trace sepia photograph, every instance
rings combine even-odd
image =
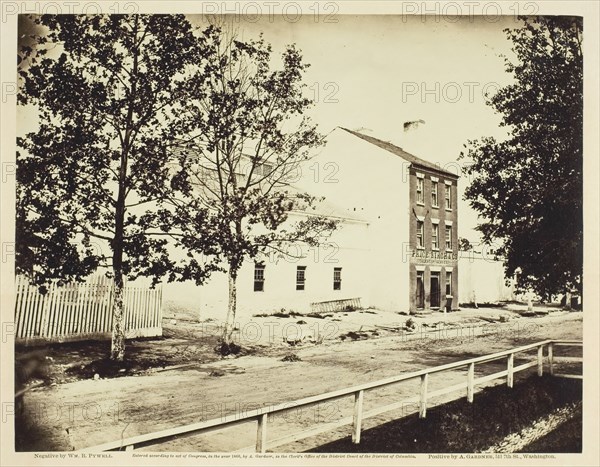
[[[116,2],[2,2],[2,22],[13,27],[2,46],[2,432],[4,465],[198,463],[349,463],[513,465],[598,465],[598,286],[598,76],[597,35],[598,4],[548,11],[541,2],[373,2],[255,2],[183,2],[164,5]]]

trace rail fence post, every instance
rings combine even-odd
[[[468,402],[472,403],[474,398],[474,369],[475,363],[470,363],[468,368],[467,379],[467,398]]]
[[[267,432],[267,428],[268,414],[266,413],[259,416],[257,420],[258,422],[257,430],[256,447],[256,453],[266,453]]]
[[[538,346],[537,357],[537,366],[538,370],[537,371],[539,377],[543,376],[543,345]]]
[[[549,367],[549,371],[550,375],[554,375],[554,369],[553,350],[553,344],[552,342],[548,344],[548,355]]]
[[[419,418],[426,418],[427,402],[427,395],[428,377],[428,373],[424,373],[426,374],[421,375],[420,394],[420,401]]]
[[[361,432],[363,404],[364,390],[360,390],[355,393],[354,412],[353,422],[352,443],[356,444],[360,443]]]
[[[511,388],[513,387],[514,379],[513,366],[514,368],[514,353],[510,353],[508,357],[507,366],[507,386]]]

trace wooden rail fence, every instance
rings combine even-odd
[[[347,299],[342,299],[318,302],[311,303],[311,311],[317,313],[334,312],[339,311],[354,310],[362,308],[361,303],[361,298],[351,298]]]
[[[352,441],[356,444],[360,443],[362,424],[364,419],[402,408],[408,403],[419,403],[419,417],[425,418],[430,398],[458,391],[466,391],[467,400],[473,403],[475,388],[478,384],[506,377],[507,386],[513,387],[515,373],[536,367],[538,376],[542,376],[544,371],[544,348],[548,348],[547,357],[549,373],[557,377],[583,377],[578,375],[562,375],[555,372],[556,362],[560,360],[582,362],[582,357],[556,357],[553,352],[555,346],[582,346],[582,341],[568,341],[547,340],[495,353],[404,374],[385,379],[269,407],[259,408],[244,415],[234,414],[221,418],[128,438],[80,450],[86,452],[131,450],[196,435],[209,433],[244,424],[256,423],[256,445],[239,451],[253,450],[264,454],[267,450],[336,429],[346,425],[352,425]],[[339,400],[348,397],[353,397],[354,401],[353,415],[317,427],[270,441],[267,437],[268,419],[276,414],[311,406],[326,402]],[[363,407],[365,395],[368,391],[416,379],[420,381],[419,394],[413,397],[364,412]],[[428,390],[429,375],[459,368],[467,368],[466,381],[433,391]],[[506,359],[507,369],[475,379],[475,365],[495,361]],[[535,360],[516,366],[514,364],[516,354],[529,351],[537,350]]]
[[[24,276],[18,275],[16,281],[15,326],[16,342],[30,344],[41,341],[46,342],[58,342],[109,338],[112,332],[113,318],[112,312],[113,298],[113,284],[111,280],[103,276],[93,278],[84,283],[70,283],[60,286],[55,282],[50,285],[46,294],[40,293],[37,287]],[[124,322],[126,337],[130,338],[162,335],[162,313],[161,309],[162,295],[160,287],[154,289],[126,286],[124,292],[125,313]]]

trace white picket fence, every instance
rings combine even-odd
[[[84,283],[70,283],[59,287],[55,282],[50,285],[46,294],[41,294],[36,285],[30,283],[26,276],[18,275],[16,280],[15,330],[17,342],[32,343],[37,341],[58,342],[110,338],[113,322],[112,308],[113,302],[113,285],[112,280],[104,276],[93,277]],[[125,306],[124,327],[127,338],[162,336],[162,291],[159,285],[156,289],[126,286],[124,290],[124,300]]]

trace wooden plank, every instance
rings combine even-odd
[[[583,362],[583,358],[581,357],[560,356],[559,356],[554,356],[553,359],[554,362],[573,362],[571,363]]]
[[[380,407],[372,409],[363,413],[363,420],[369,418],[388,412],[396,410],[405,408],[406,404],[412,403],[417,404],[419,400],[419,396],[412,396],[414,397],[404,399],[401,401],[390,404]]]
[[[433,391],[428,391],[427,398],[430,399],[433,397],[435,397],[443,395],[454,392],[460,390],[464,390],[468,384],[465,382],[462,383],[460,383],[450,386],[446,387]]]
[[[27,281],[24,276],[18,275],[16,278],[16,292],[15,315],[15,339],[22,337],[22,333],[23,319],[24,315],[23,308],[25,300],[25,292],[27,288]]]
[[[145,290],[144,311],[144,315],[143,328],[147,329],[151,327],[150,322],[151,318],[152,306],[152,299],[154,291],[149,288]]]
[[[554,376],[559,378],[576,379],[583,380],[583,375],[571,374],[554,374]]]
[[[548,353],[549,371],[550,375],[554,375],[553,354],[553,342],[550,342],[548,346]]]
[[[468,368],[467,379],[467,398],[468,402],[472,403],[474,399],[474,369],[475,365],[474,363],[470,363]]]
[[[106,278],[104,288],[104,297],[102,301],[103,312],[104,318],[104,326],[105,332],[112,332],[112,313],[113,289],[113,285],[108,278]]]
[[[68,336],[69,322],[70,318],[71,298],[72,297],[70,284],[65,284],[64,288],[63,301],[63,309],[61,310],[62,318],[61,328],[59,332],[58,336]]]
[[[82,290],[80,286],[80,283],[74,282],[74,292],[75,290],[74,298],[74,307],[75,311],[74,315],[72,331],[71,332],[76,335],[81,333],[82,315]]]
[[[97,286],[99,294],[97,298],[97,308],[98,320],[97,320],[99,332],[108,332],[108,329],[106,313],[106,307],[108,306],[109,296],[108,290],[106,284],[105,286],[105,281],[100,281]]]
[[[428,377],[428,373],[424,373],[426,374],[421,375],[420,389],[419,412],[419,418],[426,418],[427,402],[427,395]]]
[[[24,324],[22,334],[23,338],[29,338],[29,330],[31,318],[35,291],[36,286],[29,281],[24,311]]]
[[[353,418],[353,422],[352,443],[357,444],[361,443],[360,442],[362,421],[363,417],[363,407],[364,391],[360,390],[355,393],[354,409]]]
[[[64,300],[64,287],[57,284],[56,297],[56,305],[53,324],[52,334],[52,338],[54,338],[60,334],[60,330],[62,323],[64,312],[64,308],[63,304]]]
[[[311,437],[319,435],[323,433],[328,433],[336,429],[349,425],[353,422],[353,416],[348,416],[337,421],[324,424],[312,429],[307,430],[297,433],[280,438],[268,443],[267,448],[271,449]]]
[[[157,432],[141,435],[96,446],[83,448],[78,452],[90,452],[113,451],[121,450],[126,446],[133,445],[139,448],[177,439],[183,439],[187,437],[219,431],[224,429],[255,422],[256,415],[252,418],[246,418],[240,419],[237,413],[227,417],[180,427],[164,430]]]
[[[153,292],[153,296],[152,309],[151,318],[149,326],[152,327],[156,327],[160,326],[159,318],[160,312],[160,303],[159,294],[160,292],[157,285],[157,288]]]
[[[474,383],[475,385],[501,378],[508,375],[508,370],[504,370],[499,372],[481,377],[475,379]]]
[[[159,291],[159,298],[158,315],[158,319],[157,326],[161,327],[162,329],[162,299],[163,293],[162,286]]]
[[[32,284],[31,289],[31,298],[28,304],[28,315],[26,332],[25,334],[26,338],[34,337],[35,319],[36,312],[37,306],[39,299],[39,294],[37,286]]]
[[[60,310],[60,288],[57,282],[54,282],[53,287],[53,293],[51,311],[51,317],[48,330],[48,337],[51,338],[55,337],[57,321]]]
[[[540,346],[538,347],[537,356],[537,364],[538,368],[537,373],[539,377],[543,376],[543,352],[544,346]]]
[[[89,283],[82,283],[81,287],[83,291],[82,304],[81,332],[84,334],[89,334],[91,331],[91,326],[90,319],[91,315],[90,311],[91,307],[92,292],[91,287]]]
[[[88,332],[91,334],[97,332],[98,326],[98,320],[97,322],[98,315],[96,311],[97,303],[98,292],[97,287],[95,283],[89,280],[88,285],[90,291],[89,296],[89,301]]]
[[[556,346],[583,346],[583,342],[581,341],[571,340],[573,341],[567,340],[556,340],[552,343]]]
[[[520,365],[513,368],[513,374],[533,367],[537,367],[539,365],[538,364],[537,360],[523,364]]]
[[[70,301],[70,315],[68,331],[68,335],[76,335],[77,320],[78,306],[78,292],[77,285],[74,281],[70,285],[71,292]]]
[[[106,285],[107,279],[104,275],[99,286],[102,293],[99,302],[99,307],[101,319],[102,332],[109,332],[109,326],[108,322],[107,309],[110,304],[110,290],[107,284]]]
[[[49,318],[50,309],[52,304],[53,283],[50,283],[48,287],[47,293],[45,297],[44,304],[42,311],[41,320],[41,324],[39,330],[39,337],[47,337],[47,329]]]
[[[256,451],[258,453],[266,453],[267,447],[267,434],[268,416],[266,413],[259,416],[257,420],[258,421],[257,426]]]
[[[508,355],[507,364],[507,386],[511,388],[513,387],[514,383],[513,366],[514,368],[514,354],[512,353]]]

